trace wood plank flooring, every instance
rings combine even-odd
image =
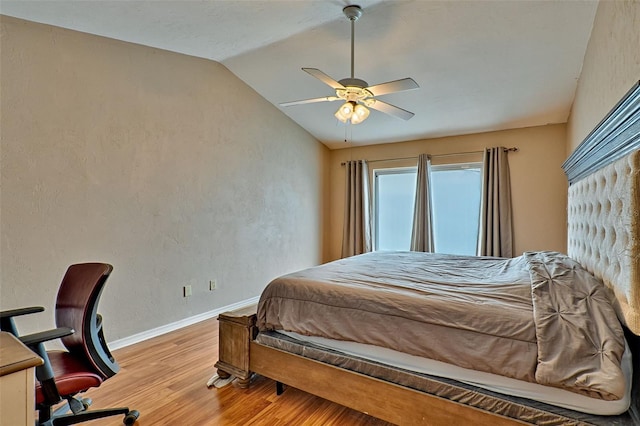
[[[89,390],[84,396],[93,399],[92,409],[123,406],[140,411],[141,415],[136,425],[145,426],[179,425],[184,426],[229,425],[268,425],[272,426],[289,425],[365,425],[386,426],[388,423],[292,388],[286,388],[284,394],[276,397],[274,381],[261,377],[256,378],[249,389],[241,389],[232,384],[220,389],[206,387],[206,382],[216,372],[213,366],[217,359],[218,347],[218,320],[212,319],[112,352],[121,368],[119,373],[107,381],[99,388]],[[115,417],[93,421],[90,425],[121,425],[122,417]]]

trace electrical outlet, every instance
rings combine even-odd
[[[217,288],[217,281],[214,279],[209,281],[209,290],[212,291],[216,290]]]
[[[192,294],[192,289],[191,285],[185,285],[183,288],[183,297],[190,297]]]

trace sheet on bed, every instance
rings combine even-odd
[[[263,293],[258,308],[258,325],[261,330],[280,330],[376,345],[473,369],[558,387],[604,399],[620,399],[624,392],[624,379],[619,366],[624,349],[623,332],[608,301],[606,290],[599,281],[581,273],[578,265],[566,256],[555,253],[529,253],[513,259],[458,256],[412,252],[374,252],[337,261],[284,276],[272,281]],[[577,349],[588,347],[585,355],[577,355]],[[581,314],[573,316],[574,305],[579,306]],[[568,285],[569,281],[573,296],[566,295]],[[599,325],[601,321],[611,325],[606,327]]]

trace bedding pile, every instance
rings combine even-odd
[[[608,290],[599,281],[566,255],[553,252],[530,252],[512,259],[447,255],[415,252],[374,252],[340,260],[280,277],[271,282],[262,294],[258,307],[258,327],[262,330],[279,330],[375,345],[472,369],[556,387],[600,399],[616,400],[624,397],[625,381],[620,365],[625,346],[623,332],[610,301]]]

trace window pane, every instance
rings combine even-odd
[[[434,239],[436,252],[441,253],[468,255],[475,255],[477,242],[481,185],[480,167],[458,168],[444,167],[440,168],[437,166],[432,168],[432,192],[434,227]]]
[[[409,250],[410,248],[416,180],[416,169],[406,169],[390,171],[375,172],[375,199],[376,203],[375,220],[376,250]]]

